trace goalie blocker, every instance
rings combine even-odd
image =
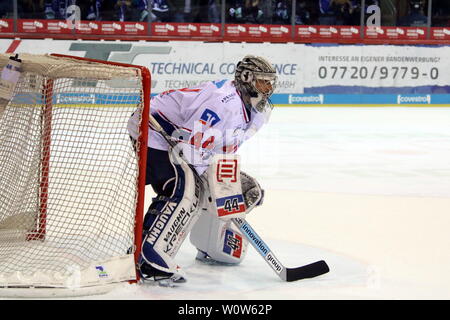
[[[233,264],[238,264],[244,259],[247,249],[248,242],[237,227],[231,223],[231,219],[243,217],[257,205],[262,204],[263,192],[258,183],[248,175],[240,171],[239,155],[215,155],[208,169],[201,177],[203,183],[194,175],[186,163],[182,161],[178,153],[172,149],[169,153],[170,161],[176,175],[167,179],[162,186],[168,196],[159,195],[154,200],[144,221],[144,237],[139,265],[143,279],[149,279],[159,281],[167,279],[171,282],[180,283],[186,280],[185,274],[175,262],[175,257],[180,247],[189,233],[191,242],[198,250],[197,259],[210,263]],[[201,185],[206,186],[208,190],[203,190]]]

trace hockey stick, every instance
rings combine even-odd
[[[294,268],[287,268],[282,264],[278,260],[267,245],[262,240],[245,219],[237,218],[232,219],[232,221],[242,232],[259,254],[264,258],[266,262],[277,274],[283,281],[287,281],[289,282],[307,278],[312,278],[329,272],[329,268],[324,260],[317,261],[313,263]],[[163,136],[170,146],[175,147],[177,142],[170,136],[167,134],[154,117],[150,113],[149,121],[152,128]],[[191,169],[200,182],[202,182],[198,174],[193,165],[192,165],[185,159],[183,155],[180,155],[183,160]]]
[[[246,220],[238,218],[235,218],[231,220],[243,233],[252,245],[265,260],[270,267],[276,272],[281,279],[288,282],[308,278],[312,278],[329,272],[329,268],[324,260],[317,261],[313,263],[294,268],[286,268],[275,256],[266,243],[264,243],[257,233],[252,228]]]

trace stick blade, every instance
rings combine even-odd
[[[321,260],[310,264],[295,268],[287,268],[286,273],[286,281],[290,282],[302,279],[317,277],[330,271],[330,270],[327,264],[324,260]]]

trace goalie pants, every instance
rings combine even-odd
[[[190,241],[196,248],[209,256],[216,261],[231,264],[238,264],[244,259],[248,242],[238,229],[229,221],[225,222],[219,219],[213,214],[201,210],[201,214],[194,226],[190,235]],[[168,151],[159,150],[148,147],[146,175],[146,185],[150,184],[157,195],[156,199],[160,196],[166,197],[170,197],[176,187],[175,182],[176,181],[174,167],[170,160]],[[154,199],[144,219],[144,232],[150,229],[155,219],[155,214],[152,214],[152,209],[158,209],[159,201]]]
[[[146,179],[146,185],[151,185],[153,190],[157,195],[161,195],[165,196],[170,197],[173,191],[175,180],[175,174],[173,166],[170,160],[169,155],[167,151],[159,150],[151,148],[148,148],[147,156]]]

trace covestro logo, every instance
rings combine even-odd
[[[397,98],[397,104],[431,104],[431,96],[429,95],[417,95],[413,96],[407,95],[398,95]]]
[[[323,104],[324,102],[324,97],[322,94],[316,95],[297,95],[289,94],[288,99],[289,104]]]

